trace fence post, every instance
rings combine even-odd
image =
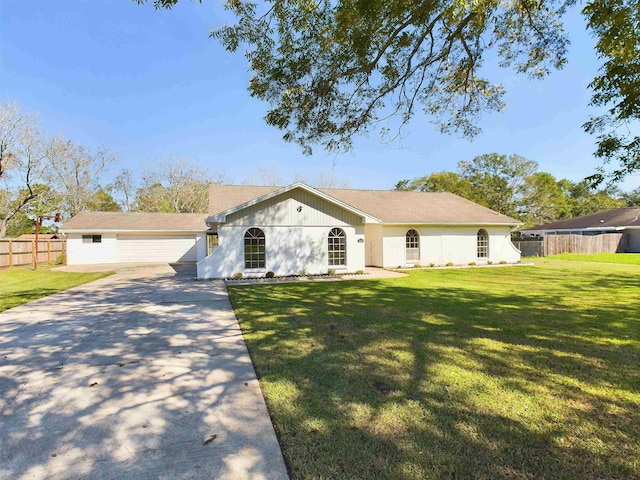
[[[8,261],[9,265],[7,266],[12,267],[13,265],[13,258],[12,240],[9,240],[8,247]]]
[[[47,240],[47,263],[51,263],[51,239]]]

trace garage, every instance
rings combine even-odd
[[[184,214],[133,212],[80,212],[64,224],[62,230],[67,236],[67,261],[68,265],[87,264],[146,263],[195,262],[205,257],[207,252],[205,214]]]
[[[117,234],[117,263],[140,262],[194,262],[197,260],[196,235],[135,235]]]

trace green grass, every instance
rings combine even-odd
[[[51,266],[39,266],[38,270],[26,267],[17,267],[0,270],[0,312],[45,296],[79,285],[99,279],[112,274],[114,272],[100,273],[80,273],[54,272],[50,270]]]
[[[640,479],[640,277],[635,266],[541,259],[535,267],[485,269],[417,271],[402,279],[238,286],[230,288],[231,299],[243,329],[292,478],[297,479]]]
[[[600,253],[598,254],[562,254],[551,257],[556,259],[592,262],[613,263],[640,265],[640,254],[636,253]]]

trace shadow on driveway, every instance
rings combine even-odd
[[[198,282],[193,280],[195,265],[176,265],[169,267],[139,267],[0,313],[0,479],[34,478],[167,478],[274,479],[287,478],[285,466],[244,341],[222,282]]]

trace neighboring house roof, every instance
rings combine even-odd
[[[143,231],[164,232],[205,231],[207,227],[205,223],[206,214],[155,213],[143,212],[80,212],[65,223],[62,228],[63,232],[78,231]]]
[[[63,239],[64,235],[60,233],[56,233],[52,234],[38,234],[38,239],[44,240],[55,239]],[[35,240],[36,236],[35,234],[23,234],[16,238],[23,240]]]
[[[572,230],[582,230],[623,229],[629,227],[640,228],[640,207],[623,207],[603,211],[588,215],[576,217],[569,219],[531,227],[521,230],[522,232],[533,231]]]
[[[423,224],[496,224],[521,225],[520,221],[499,213],[453,194],[449,193],[417,192],[377,190],[327,189],[316,189],[304,186],[311,191],[330,196],[334,199],[384,223]],[[245,204],[253,204],[252,200],[276,192],[284,187],[271,186],[213,185],[209,189],[209,214],[215,215]]]

